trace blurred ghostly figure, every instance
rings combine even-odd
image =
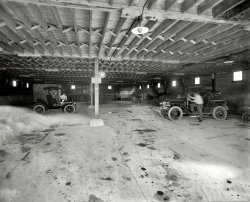
[[[64,102],[67,101],[67,97],[65,93],[66,92],[62,92],[62,94],[60,96],[60,101]]]

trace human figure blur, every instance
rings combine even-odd
[[[203,100],[202,96],[198,93],[194,93],[194,97],[193,97],[188,94],[188,100],[192,102],[190,105],[191,109],[191,112],[194,113],[194,107],[196,107],[198,111],[199,115],[199,122],[202,122],[203,118],[203,112],[202,114],[203,106]]]

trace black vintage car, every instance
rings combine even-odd
[[[160,109],[161,113],[165,118],[169,118],[171,120],[180,120],[184,114],[189,115],[191,115],[190,102],[187,98],[179,98],[177,99],[166,99],[162,102],[160,104]],[[221,92],[212,93],[211,92],[203,94],[204,105],[203,103],[203,114],[206,115],[212,115],[214,119],[218,120],[222,120],[226,119],[228,112],[229,109],[226,102],[222,99],[217,98],[219,97],[217,96],[221,94]]]
[[[40,99],[38,99],[36,103],[33,106],[33,111],[40,114],[44,114],[47,110],[52,109],[62,109],[62,111],[68,114],[71,114],[75,112],[76,110],[76,102],[72,100],[68,101],[60,101],[59,97],[59,93],[58,93],[60,89],[57,87],[53,86],[51,87],[45,87],[43,90],[47,91],[46,100]]]

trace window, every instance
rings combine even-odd
[[[200,84],[200,77],[195,77],[195,83],[196,85]]]
[[[26,88],[29,88],[29,83],[26,83]]]
[[[139,90],[140,89],[143,87],[139,86]]]
[[[237,71],[233,73],[233,81],[242,81],[242,71]]]
[[[157,87],[158,86],[159,89],[161,87],[161,83],[158,83]]]
[[[112,86],[108,86],[108,89],[112,89]]]
[[[12,81],[12,86],[15,87],[17,86],[17,81],[15,80]]]
[[[147,89],[149,89],[149,84],[147,84]]]
[[[176,80],[173,80],[172,82],[172,86],[175,87],[176,85]]]
[[[75,85],[71,85],[71,89],[73,90],[77,87]]]

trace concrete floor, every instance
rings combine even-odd
[[[59,111],[52,111],[44,116],[35,115],[21,109],[9,108],[3,108],[0,117],[0,128],[2,143],[0,150],[0,202],[14,201],[19,202],[152,202],[170,201],[174,202],[231,201],[250,201],[250,126],[242,123],[237,117],[222,121],[216,121],[211,118],[206,118],[201,124],[194,118],[184,117],[181,121],[173,122],[163,118],[155,107],[143,105],[132,105],[125,101],[102,105],[100,116],[105,122],[105,127],[92,127],[88,125],[93,113],[83,104],[79,104],[78,113],[71,116],[64,115]]]

